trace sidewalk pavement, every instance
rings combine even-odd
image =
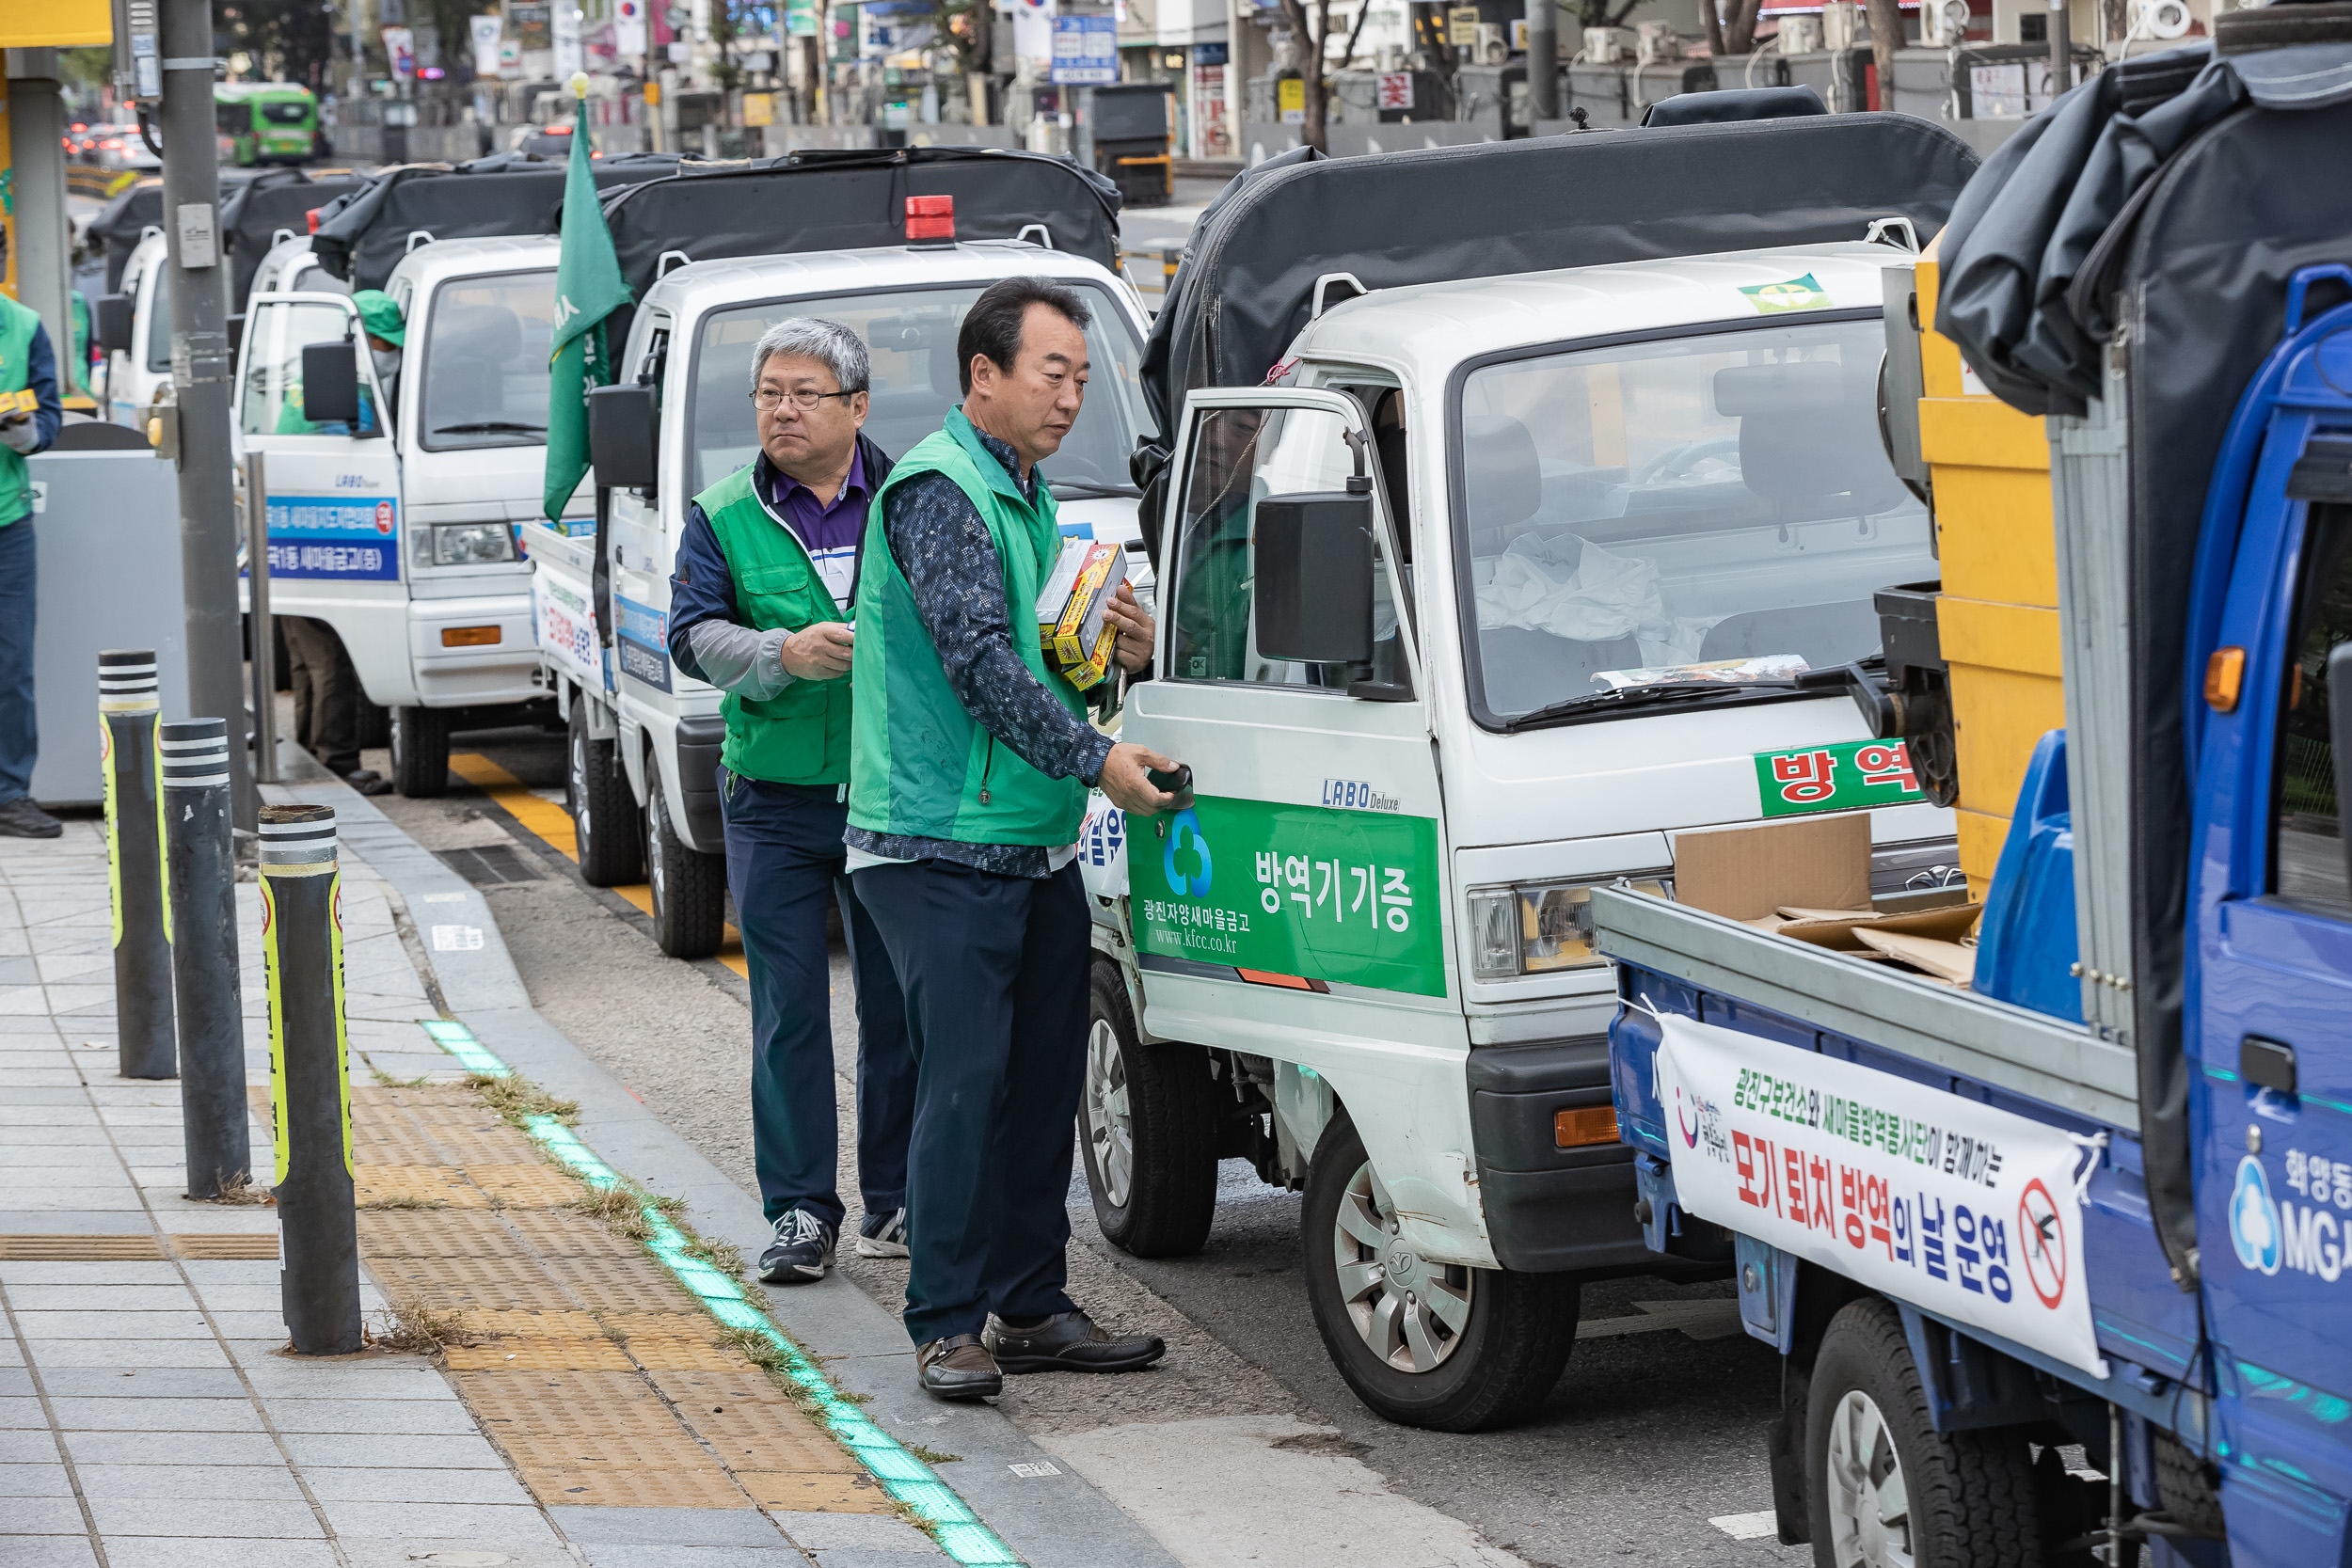
[[[442,1563],[714,1568],[815,1561],[826,1568],[912,1568],[947,1557],[902,1516],[873,1477],[737,1347],[673,1276],[627,1238],[573,1207],[588,1191],[488,1107],[420,1022],[439,1016],[438,980],[399,927],[402,892],[353,851],[351,829],[453,904],[463,887],[347,789],[311,785],[346,818],[342,904],[361,1239],[371,1326],[444,1336],[439,1356],[375,1350],[340,1358],[299,1358],[283,1350],[274,1209],[185,1200],[178,1083],[119,1077],[103,825],[73,821],[57,842],[8,841],[0,857],[0,1561],[10,1568]],[[238,888],[250,1103],[267,1117],[268,1050],[256,887]],[[461,989],[510,1030],[534,1020],[512,977],[502,996],[480,963]],[[265,1119],[251,1126],[256,1173],[267,1182],[271,1147]],[[503,947],[464,949],[494,970]]]

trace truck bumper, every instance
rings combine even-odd
[[[1561,1149],[1554,1135],[1557,1111],[1610,1104],[1610,1053],[1606,1034],[1472,1050],[1467,1064],[1473,1145],[1486,1221],[1494,1255],[1504,1268],[1519,1272],[1558,1272],[1656,1262],[1634,1214],[1633,1150],[1619,1143]]]
[[[541,661],[533,632],[531,597],[523,592],[453,598],[412,599],[406,603],[409,652],[417,699],[425,707],[476,706],[529,701],[548,694],[532,678]],[[472,638],[486,635],[482,628],[495,628],[496,641],[447,643],[444,633]]]
[[[683,827],[694,848],[708,855],[724,853],[723,828],[717,775],[725,731],[723,719],[716,714],[680,718],[676,722],[675,740],[679,809]]]

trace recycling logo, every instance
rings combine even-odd
[[[2279,1211],[2269,1192],[2265,1172],[2260,1160],[2249,1153],[2241,1159],[2228,1208],[2229,1227],[2236,1254],[2243,1267],[2269,1275],[2278,1274],[2281,1260],[2281,1238]]]
[[[1164,874],[1171,893],[1179,895],[1204,896],[1210,888],[1213,869],[1210,848],[1194,809],[1187,808],[1176,814],[1171,823],[1163,858]]]

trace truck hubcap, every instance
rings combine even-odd
[[[1108,1020],[1095,1019],[1089,1035],[1084,1108],[1087,1135],[1104,1199],[1112,1208],[1124,1208],[1129,1200],[1133,1180],[1134,1143],[1128,1085],[1118,1036]]]
[[[570,747],[571,802],[576,836],[584,843],[593,832],[589,801],[587,756],[587,742],[584,736],[576,733],[572,737]]]
[[[1828,1501],[1835,1560],[1839,1568],[1912,1568],[1914,1558],[1906,1482],[1891,1433],[1879,1407],[1866,1392],[1851,1388],[1840,1400],[1831,1422],[1827,1460]]]
[[[1396,1370],[1414,1373],[1431,1372],[1457,1350],[1470,1317],[1473,1286],[1470,1270],[1423,1259],[1403,1241],[1393,1205],[1368,1161],[1351,1176],[1336,1214],[1333,1241],[1335,1272],[1342,1300],[1356,1331],[1375,1355]]]

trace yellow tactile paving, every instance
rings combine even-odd
[[[730,1344],[691,1294],[628,1241],[570,1208],[585,1191],[461,1086],[354,1086],[354,1152],[360,1202],[440,1205],[364,1209],[358,1216],[362,1254],[393,1302],[431,1318],[445,1340],[444,1361],[469,1409],[543,1505],[890,1513],[895,1505],[861,1466]]]
[[[450,769],[489,797],[529,832],[576,863],[580,855],[570,813],[561,806],[542,799],[503,768],[479,753],[455,753],[450,759]],[[727,924],[717,958],[739,974],[748,974],[738,929]],[[609,889],[649,917],[653,913],[650,886],[641,883]]]

